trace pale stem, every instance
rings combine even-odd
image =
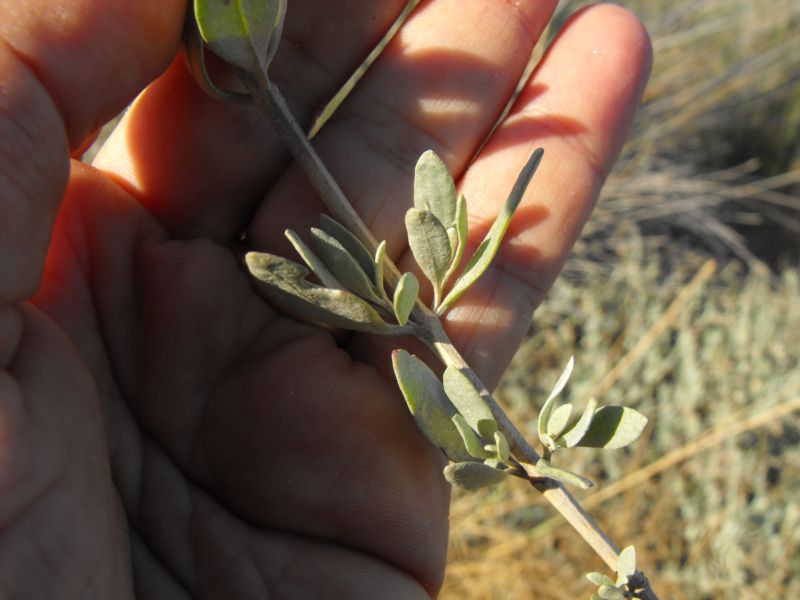
[[[419,300],[413,312],[417,335],[430,346],[445,364],[462,370],[475,384],[488,404],[500,428],[516,450],[527,462],[520,463],[528,474],[532,484],[567,520],[610,568],[616,572],[619,551],[612,542],[560,482],[537,475],[533,469],[540,457],[517,429],[452,344],[436,316]],[[271,123],[305,173],[313,187],[333,217],[357,236],[373,254],[378,244],[314,149],[303,130],[299,127],[277,87],[265,77],[256,80],[250,73],[237,72],[256,104],[270,119]],[[395,287],[401,272],[387,256],[385,260],[386,280],[391,290]],[[657,600],[656,596],[651,593],[643,598]]]

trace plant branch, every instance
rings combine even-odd
[[[439,357],[444,364],[457,368],[467,375],[483,396],[500,428],[507,437],[514,450],[526,460],[521,464],[531,483],[566,519],[610,568],[616,571],[619,551],[573,496],[556,480],[543,477],[535,472],[535,465],[541,458],[518,430],[453,345],[443,328],[439,318],[419,300],[412,314],[416,333]],[[378,244],[316,152],[304,132],[296,122],[278,88],[265,76],[257,79],[242,70],[237,72],[256,104],[269,118],[271,123],[305,173],[313,187],[331,214],[374,253]],[[400,276],[400,271],[390,259],[386,257],[386,281],[393,290]],[[656,595],[640,596],[654,600]]]

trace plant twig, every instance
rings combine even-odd
[[[532,484],[567,520],[598,555],[612,569],[616,571],[619,553],[618,549],[580,504],[560,482],[539,476],[533,468],[541,458],[510,420],[450,341],[439,320],[422,302],[418,301],[413,313],[418,328],[417,335],[430,346],[445,365],[457,368],[468,376],[484,398],[503,433],[507,436],[511,445],[526,461],[522,464]],[[265,77],[258,79],[242,71],[237,72],[259,108],[268,116],[272,124],[308,178],[311,184],[331,214],[353,233],[372,251],[377,247],[377,241],[352,206],[313,148],[306,135],[293,118],[278,88]],[[399,279],[400,271],[387,256],[386,261],[386,283],[393,289]],[[648,587],[646,595],[639,596],[650,600],[658,600]]]

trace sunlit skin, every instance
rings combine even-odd
[[[418,432],[391,377],[387,341],[364,335],[332,335],[278,314],[256,295],[233,249],[244,231],[250,248],[290,254],[283,229],[308,230],[322,207],[256,109],[219,104],[200,93],[176,54],[186,5],[180,0],[30,0],[0,3],[0,325],[0,589],[11,598],[422,598],[436,594],[444,575],[449,493],[441,475],[443,458]],[[429,147],[446,159],[469,203],[472,242],[480,241],[533,148],[544,146],[545,158],[513,222],[495,265],[448,315],[445,326],[458,347],[488,386],[496,384],[525,332],[531,313],[551,284],[589,213],[627,132],[649,71],[650,45],[640,22],[620,8],[600,5],[580,13],[563,29],[505,121],[471,161],[505,104],[556,2],[545,0],[432,0],[423,4],[314,144],[351,200],[403,269],[412,265],[403,237],[402,216],[410,204],[414,162]],[[270,72],[305,127],[401,10],[405,0],[331,1],[292,0],[283,45]],[[133,106],[92,167],[69,161],[69,154],[136,97]]]

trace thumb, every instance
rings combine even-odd
[[[0,2],[0,185],[0,305],[18,302],[31,296],[38,284],[54,218],[69,176],[69,149],[78,147],[95,130],[122,109],[146,85],[168,66],[178,44],[186,6],[185,0],[26,0],[22,2]]]

